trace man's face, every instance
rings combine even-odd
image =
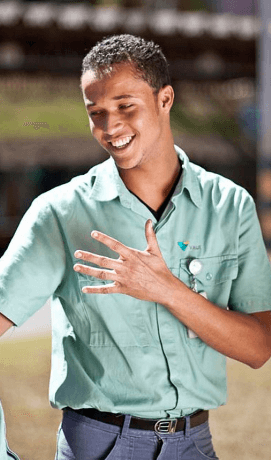
[[[166,118],[159,106],[159,95],[154,94],[154,90],[145,81],[138,77],[132,65],[123,63],[115,65],[112,73],[98,80],[90,70],[82,76],[82,87],[84,99],[89,118],[91,132],[99,143],[113,158],[120,169],[128,169],[139,167],[154,158],[158,153],[163,141],[163,132]]]

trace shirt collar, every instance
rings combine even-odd
[[[120,198],[124,197],[129,200],[131,195],[120,177],[114,161],[111,156],[110,158],[90,171],[90,181],[93,185],[91,192],[91,197],[99,201],[110,201],[119,196]],[[176,152],[183,164],[183,171],[180,183],[177,187],[174,195],[182,193],[184,189],[187,189],[192,200],[196,206],[200,207],[202,202],[201,190],[198,178],[186,154],[182,149],[175,145]]]
[[[196,165],[191,164],[186,154],[182,149],[175,145],[175,149],[179,157],[183,164],[183,171],[179,185],[176,187],[176,191],[175,195],[182,193],[185,188],[188,191],[191,199],[197,207],[201,207],[202,202],[202,198],[201,189],[198,177],[193,167]]]
[[[97,165],[95,168],[90,170],[90,181],[93,185],[91,192],[91,197],[99,201],[110,201],[128,192],[122,180],[119,175],[117,168],[113,159],[111,157],[101,164]]]

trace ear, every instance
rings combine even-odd
[[[159,101],[159,105],[162,110],[168,113],[170,110],[173,104],[174,98],[174,91],[172,87],[173,86],[167,85],[165,87],[161,88],[158,95]]]

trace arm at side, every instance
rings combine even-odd
[[[7,330],[13,326],[15,324],[6,317],[2,314],[0,312],[0,336],[4,334]]]

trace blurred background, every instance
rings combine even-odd
[[[176,96],[172,117],[175,140],[188,154],[192,160],[209,169],[227,176],[248,189],[256,200],[257,196],[256,166],[257,162],[257,127],[259,116],[257,97],[259,56],[259,47],[261,34],[260,5],[254,0],[148,0],[89,0],[85,1],[40,2],[26,1],[22,2],[4,1],[0,3],[0,93],[1,101],[0,124],[0,251],[4,251],[22,216],[35,196],[88,170],[92,165],[105,159],[106,155],[92,138],[79,87],[82,58],[97,41],[108,35],[118,33],[133,33],[155,41],[160,44],[169,61],[172,81]]]
[[[143,36],[160,44],[169,62],[169,68],[175,93],[175,102],[172,112],[172,124],[176,143],[185,150],[191,160],[210,170],[228,177],[246,188],[256,201],[267,250],[271,250],[271,138],[269,105],[271,101],[270,81],[271,29],[271,0],[111,0],[62,1],[0,1],[0,257],[5,250],[23,214],[37,195],[68,180],[108,157],[92,138],[79,87],[82,58],[95,43],[107,35],[129,33]],[[0,364],[0,395],[5,410],[10,444],[20,455],[22,460],[45,460],[54,458],[56,429],[62,415],[48,406],[48,387],[50,360],[50,317],[48,304],[19,329],[4,336],[1,341]],[[229,360],[230,399],[228,405],[213,415],[214,442],[221,460],[270,459],[271,391],[269,362],[260,371],[252,371],[244,366]]]

